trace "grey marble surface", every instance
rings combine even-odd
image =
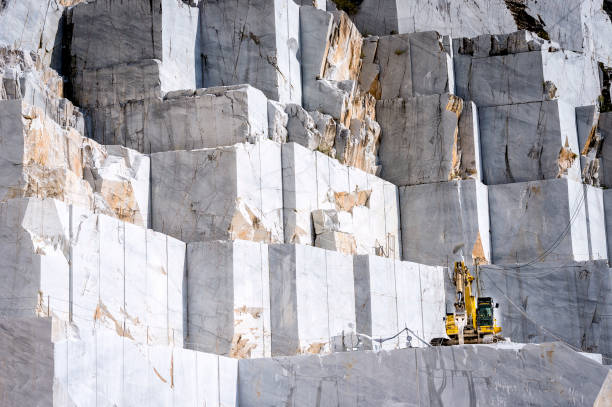
[[[612,352],[609,339],[612,334],[612,325],[606,316],[610,307],[610,295],[611,273],[605,261],[571,262],[562,263],[546,262],[520,267],[509,265],[502,267],[495,265],[479,267],[480,289],[483,295],[492,297],[499,307],[496,311],[496,318],[503,330],[501,335],[515,342],[539,343],[561,339],[576,348],[586,352],[599,353],[608,358]]]
[[[449,266],[455,261],[464,261],[469,265],[476,259],[491,262],[491,253],[489,223],[489,204],[488,187],[476,180],[461,180],[403,187],[399,188],[401,211],[403,260],[432,265]]]
[[[556,261],[561,262],[608,258],[603,248],[603,210],[602,193],[596,189],[584,188],[582,184],[570,180],[558,179],[489,186],[489,199],[491,226],[492,257],[495,264],[523,263],[533,261]]]
[[[213,149],[156,153],[151,155],[152,179],[152,228],[186,242],[241,239],[268,242],[283,242],[283,204],[281,162],[281,146],[271,141],[261,141],[255,144],[244,143]]]
[[[238,358],[270,357],[271,353],[270,306],[270,295],[268,253],[268,248],[266,244],[244,241],[216,241],[203,243],[189,243],[187,251],[187,285],[188,289],[186,298],[188,327],[186,342],[186,346],[192,349]]]
[[[239,397],[241,405],[277,405],[302,406],[323,405],[327,406],[382,405],[386,406],[451,405],[463,406],[482,405],[512,406],[533,403],[546,405],[591,406],[606,379],[608,368],[571,350],[561,343],[548,343],[539,345],[468,345],[452,347],[409,349],[375,352],[355,352],[339,353],[327,356],[309,356],[240,361]]]
[[[156,59],[160,61],[159,70],[159,78],[161,89],[165,91],[196,88],[201,81],[201,60],[198,49],[200,43],[199,28],[199,10],[184,3],[171,0],[156,0],[148,3],[135,0],[116,2],[109,0],[102,0],[97,2],[81,4],[74,8],[69,18],[73,28],[70,45],[71,63],[73,72],[78,75],[84,70],[104,68],[119,64],[136,63],[146,59]]]
[[[277,0],[271,1],[262,0],[252,1],[222,2],[205,0],[200,3],[200,52],[202,59],[203,87],[248,83],[264,92],[267,97],[282,102],[301,103],[302,96],[300,64],[298,59],[300,43],[300,32],[299,6],[292,1]]]
[[[483,107],[479,109],[480,146],[482,159],[483,181],[488,185],[532,181],[562,177],[577,181],[581,181],[579,156],[581,152],[578,142],[575,117],[573,113],[573,107],[561,101],[548,101],[544,102],[521,103],[491,107]]]

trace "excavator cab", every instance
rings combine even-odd
[[[494,317],[493,316],[493,310],[492,301],[490,297],[485,297],[481,298],[478,298],[477,311],[477,326],[492,326]]]
[[[478,297],[476,316],[476,323],[478,330],[479,336],[483,338],[483,342],[486,342],[501,331],[501,327],[497,326],[494,316],[494,308],[492,299],[489,297]]]

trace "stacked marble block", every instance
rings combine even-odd
[[[474,103],[455,96],[455,80],[451,39],[432,32],[366,38],[364,42],[364,61],[359,79],[361,86],[377,99],[376,109],[377,119],[381,126],[381,142],[379,157],[382,167],[380,177],[399,186],[403,259],[421,263],[446,266],[456,260],[464,260],[470,264],[476,259],[490,261],[487,189],[480,181],[480,160],[477,111]]]
[[[261,48],[279,55],[286,50],[287,39],[272,38],[268,30],[282,36],[286,27],[263,23],[272,12],[293,15],[292,2],[265,2],[265,12],[209,2],[201,3],[201,49],[205,57],[203,84],[209,88],[194,90],[168,90],[159,67],[166,60],[149,62],[149,55],[130,54],[131,61],[111,57],[111,65],[98,67],[95,58],[89,63],[86,51],[78,47],[92,30],[80,31],[78,25],[99,25],[101,33],[113,28],[105,19],[122,21],[117,9],[130,6],[102,1],[77,7],[72,13],[74,70],[75,97],[91,112],[88,130],[95,139],[133,147],[151,155],[151,226],[155,229],[188,243],[188,329],[187,346],[235,357],[251,357],[351,349],[357,347],[355,307],[343,306],[355,302],[352,254],[384,256],[400,266],[401,251],[397,187],[375,176],[378,131],[372,95],[361,91],[357,80],[361,63],[361,36],[344,13],[329,13],[309,7],[300,8],[298,25],[303,40],[301,64],[302,79],[292,77],[291,88],[286,88],[277,72],[261,62]],[[239,66],[231,77],[216,52],[220,40],[212,27],[229,18],[244,19],[251,31],[249,38],[240,33],[239,40],[258,45],[258,52],[243,52],[233,44],[225,44]],[[269,291],[285,292],[284,300],[301,303],[290,320],[274,315],[289,304],[277,303]],[[347,291],[331,295],[321,310],[309,304],[311,295],[319,301],[322,290],[332,292],[345,286]],[[397,304],[377,305],[369,320],[383,318],[390,312],[397,313]],[[422,312],[417,320],[404,322],[419,336],[434,335],[424,331]],[[430,302],[442,291],[440,269],[427,270],[438,283],[433,285]],[[397,321],[383,333],[368,326],[366,337],[396,334]],[[317,95],[296,93],[303,83],[321,92]],[[295,273],[279,267],[279,257],[287,258]],[[290,49],[289,64],[275,67],[286,75],[293,67]],[[165,36],[163,26],[152,25],[155,35]],[[162,12],[173,13],[172,7],[183,7],[163,3]],[[255,77],[241,66],[259,67]],[[268,260],[268,251],[288,252]],[[432,308],[438,321],[444,312],[439,308]],[[218,258],[215,268],[208,265],[211,257]],[[227,302],[219,300],[218,292],[226,293]],[[106,123],[118,125],[109,134]],[[402,301],[421,304],[417,297]],[[311,283],[307,273],[319,276]],[[109,18],[106,8],[114,9]],[[366,301],[362,290],[360,300]]]
[[[425,346],[418,338],[427,342],[444,334],[441,322],[444,312],[444,273],[441,267],[426,266],[373,255],[352,256],[329,250],[298,244],[268,244],[236,240],[195,243],[188,244],[187,281],[188,336],[185,345],[191,348],[238,358],[249,358],[304,354],[316,354],[361,349],[394,349],[409,346]],[[387,340],[407,327],[413,340],[408,344],[406,334]]]
[[[572,261],[606,259],[602,190],[583,183],[579,156],[582,150],[576,122],[576,107],[594,104],[600,92],[597,68],[591,59],[582,54],[560,50],[556,44],[543,40],[532,34],[521,31],[512,34],[492,36],[488,35],[454,41],[454,62],[458,96],[472,98],[478,106],[482,162],[482,179],[489,187],[489,198],[492,244],[492,260],[496,263],[520,262],[519,252],[524,260]]]
[[[10,369],[11,374],[1,374],[0,380],[6,390],[0,394],[0,402],[5,406],[39,405],[60,406],[79,406],[104,405],[127,406],[137,405],[164,406],[184,406],[194,404],[216,406],[237,406],[238,360],[176,347],[157,345],[143,346],[129,338],[118,336],[115,330],[101,326],[93,330],[79,329],[56,318],[13,318],[0,320],[0,350],[4,364]]]
[[[446,265],[458,260],[474,263],[516,262],[517,253],[523,253],[525,261],[544,256],[547,249],[554,244],[552,261],[606,259],[602,191],[582,183],[575,115],[575,107],[594,103],[600,92],[596,68],[590,59],[580,54],[559,50],[557,46],[525,31],[512,34],[459,39],[440,38],[435,32],[397,35],[372,39],[371,66],[364,65],[361,78],[380,99],[377,103],[377,117],[382,129],[380,157],[383,168],[380,176],[400,186],[403,258],[429,264]],[[424,52],[434,62],[421,68],[412,55],[413,49],[416,56]],[[394,72],[395,84],[385,80],[385,71]],[[536,195],[528,191],[546,192]],[[561,235],[562,242],[554,242]]]
[[[102,325],[114,330],[118,335],[142,344],[181,345],[183,340],[183,281],[185,244],[162,234],[104,215],[97,215],[77,205],[68,205],[53,199],[22,198],[13,199],[1,204],[3,253],[2,260],[3,280],[8,283],[2,286],[2,314],[11,317],[54,317],[64,321],[72,321],[82,329]]]

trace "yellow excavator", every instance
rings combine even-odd
[[[446,345],[486,343],[492,343],[504,340],[499,334],[502,329],[497,324],[494,314],[494,309],[498,305],[493,306],[493,300],[489,297],[477,297],[472,294],[472,283],[474,278],[463,262],[454,262],[453,282],[456,288],[455,309],[455,313],[447,313],[445,318],[447,338],[435,338],[431,341],[431,345]]]

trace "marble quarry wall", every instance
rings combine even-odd
[[[612,45],[612,4],[607,0],[522,1],[295,0],[0,0],[0,367],[0,406],[137,406],[496,405],[605,406],[612,396],[612,295],[612,193]],[[445,318],[456,302],[452,273],[456,261],[464,262],[476,278],[473,288],[478,297],[492,297],[503,343],[434,347],[431,340],[446,337]]]

